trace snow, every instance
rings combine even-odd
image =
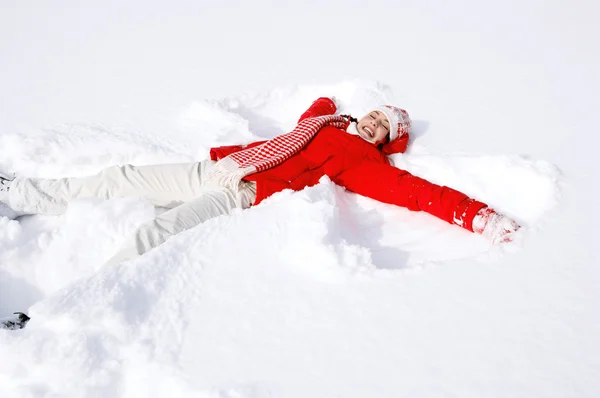
[[[385,101],[408,109],[416,129],[407,154],[392,156],[395,165],[433,181],[459,189],[516,218],[524,227],[516,243],[491,247],[484,239],[436,219],[349,193],[324,177],[319,185],[297,192],[283,192],[246,211],[214,219],[181,234],[138,259],[111,267],[103,266],[128,235],[156,212],[144,198],[74,201],[62,217],[32,216],[13,221],[0,217],[0,317],[24,310],[33,318],[23,331],[0,330],[0,397],[250,397],[554,397],[596,397],[600,392],[599,268],[594,249],[598,222],[596,94],[600,89],[597,16],[600,6],[581,0],[568,4],[530,0],[494,4],[469,0],[458,3],[399,1],[305,3],[238,2],[103,2],[101,7],[64,0],[47,4],[40,1],[0,4],[0,158],[0,170],[47,178],[90,175],[109,165],[185,162],[206,159],[210,146],[252,142],[289,131],[305,108],[319,96],[335,96],[343,111],[358,115]]]

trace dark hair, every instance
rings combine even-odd
[[[358,123],[358,119],[357,119],[350,115],[340,115],[340,116],[345,118],[349,120],[351,122]]]

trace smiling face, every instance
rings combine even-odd
[[[387,116],[382,112],[374,109],[358,121],[357,126],[358,133],[366,140],[376,145],[386,142],[386,138],[390,131],[390,125]]]

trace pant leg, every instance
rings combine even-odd
[[[113,265],[140,255],[163,243],[173,235],[194,227],[214,217],[231,214],[232,210],[236,208],[246,209],[252,205],[256,198],[256,184],[252,182],[241,182],[238,192],[226,187],[213,186],[204,188],[196,199],[172,209],[160,215],[154,220],[141,226],[133,238],[128,241],[115,256],[108,261],[106,265]]]
[[[171,208],[197,197],[201,191],[203,174],[213,165],[214,161],[206,160],[201,162],[191,163],[153,165],[139,167],[130,165],[110,167],[93,176],[78,178],[46,179],[18,178],[13,181],[9,195],[9,204],[11,208],[17,211],[29,214],[62,214],[65,210],[70,199],[95,197],[105,199],[129,196],[142,196],[148,198],[156,206]]]

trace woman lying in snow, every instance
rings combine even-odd
[[[291,132],[269,140],[250,144],[213,148],[210,153],[211,160],[184,164],[170,164],[136,167],[131,165],[110,167],[94,176],[83,178],[66,178],[54,180],[19,177],[13,180],[0,176],[0,215],[16,217],[21,214],[61,214],[71,199],[88,197],[111,198],[134,195],[147,197],[156,206],[171,208],[151,222],[140,227],[132,238],[108,263],[115,264],[142,254],[159,245],[172,236],[219,215],[230,214],[234,208],[247,208],[284,189],[300,190],[316,184],[325,174],[334,182],[353,192],[387,203],[429,213],[443,220],[484,236],[494,243],[511,241],[513,233],[520,227],[513,220],[494,211],[486,205],[450,188],[436,185],[390,165],[387,155],[406,151],[411,124],[407,111],[392,106],[380,106],[359,120],[346,115],[336,116],[336,104],[331,98],[318,98],[300,118],[297,127]]]

